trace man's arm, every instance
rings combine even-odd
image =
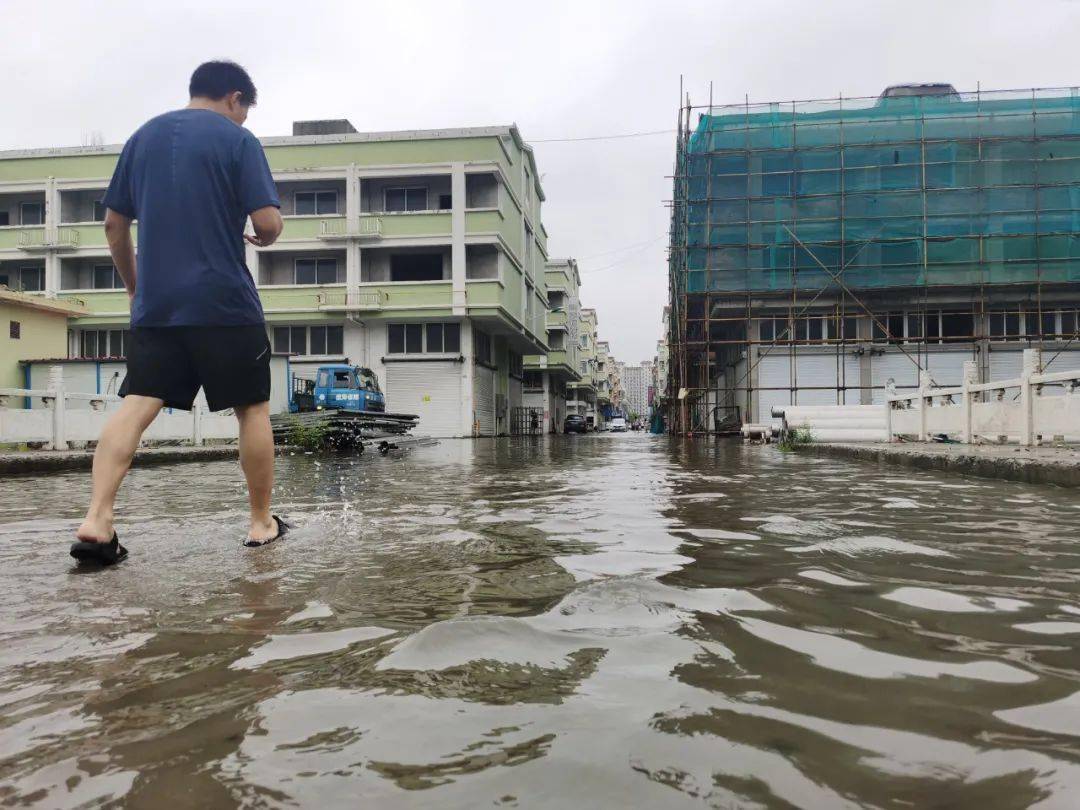
[[[130,299],[134,297],[136,286],[136,264],[135,249],[131,234],[132,219],[110,208],[106,212],[104,228],[113,263],[123,281]]]
[[[244,234],[244,238],[250,243],[259,247],[266,247],[274,243],[281,233],[283,228],[283,222],[278,208],[272,204],[251,212],[250,217],[255,235]]]

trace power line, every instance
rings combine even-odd
[[[578,263],[598,257],[622,252],[633,248],[651,244],[668,235],[665,233],[652,239],[642,242],[629,245],[625,245],[621,247],[600,252],[577,258]]]
[[[666,134],[672,134],[678,131],[674,129],[608,135],[579,137],[540,139],[528,139],[527,142],[531,144],[536,143],[552,143],[609,140],[622,139],[651,136]]]
[[[599,268],[591,269],[586,269],[581,271],[583,275],[587,275],[609,270],[622,265],[642,253],[653,244],[666,236],[667,234],[652,240],[628,255],[612,263]]]

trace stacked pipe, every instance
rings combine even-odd
[[[884,405],[809,405],[805,406],[785,405],[772,407],[772,416],[783,420],[785,431],[796,430],[809,430],[812,440],[820,442],[883,442],[888,440]]]

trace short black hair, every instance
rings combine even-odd
[[[234,62],[221,60],[202,63],[192,74],[189,86],[189,93],[192,98],[203,97],[215,100],[220,100],[229,94],[237,91],[241,93],[240,102],[247,106],[255,106],[257,99],[257,91],[251,78],[244,68]]]

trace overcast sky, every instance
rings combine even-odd
[[[0,68],[6,78],[0,98],[0,148],[79,145],[96,132],[108,143],[121,142],[147,117],[184,104],[190,71],[205,58],[233,58],[250,70],[261,100],[247,124],[259,136],[289,134],[293,119],[348,117],[360,131],[518,123],[526,140],[592,137],[675,129],[680,73],[695,103],[706,103],[711,80],[715,103],[851,96],[878,94],[889,83],[945,80],[961,90],[1076,85],[1080,3],[1071,0],[848,2],[721,2],[593,2],[358,2],[70,2],[5,3]],[[583,272],[582,303],[597,308],[601,331],[618,359],[634,362],[653,357],[666,290],[665,238],[674,135],[666,133],[625,139],[534,143],[547,201],[543,210],[552,256],[576,256]]]

